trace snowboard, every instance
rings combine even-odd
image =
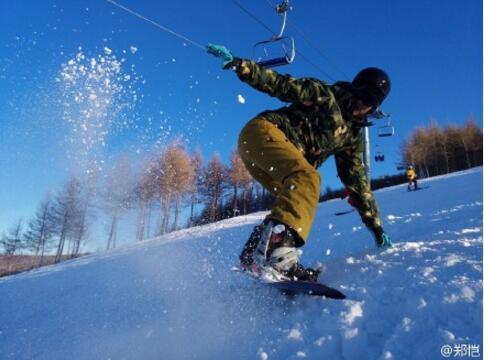
[[[285,295],[292,296],[300,294],[302,295],[317,296],[334,299],[345,299],[346,297],[343,293],[336,289],[328,286],[319,282],[292,280],[270,281],[265,280],[260,277],[255,275],[249,271],[244,270],[239,267],[233,267],[232,271],[243,273],[249,276],[256,281],[265,285],[275,288]]]
[[[408,192],[418,191],[423,190],[428,188],[430,186],[426,186],[424,187],[419,187],[416,189],[410,189],[412,190],[407,189]]]
[[[347,298],[344,294],[338,290],[318,282],[302,281],[293,281],[289,280],[287,281],[265,282],[270,286],[276,288],[284,294],[289,295],[294,295],[298,294],[314,296],[319,296],[328,298],[341,300]]]
[[[340,212],[336,212],[335,215],[336,216],[340,216],[345,215],[351,213],[355,211],[355,209],[353,209],[349,210]]]

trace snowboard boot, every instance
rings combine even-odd
[[[242,269],[256,272],[256,268],[253,257],[255,251],[260,241],[261,237],[262,230],[263,224],[261,225],[255,226],[248,240],[245,244],[239,257],[240,261],[240,265]]]
[[[290,280],[317,281],[319,270],[304,267],[298,262],[299,254],[297,247],[303,246],[304,242],[290,228],[283,224],[267,218],[260,226],[256,227],[245,245],[240,258],[242,267],[247,270],[255,272],[260,275],[263,272],[278,280]]]

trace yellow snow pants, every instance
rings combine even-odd
[[[298,233],[302,240],[306,241],[312,225],[320,195],[321,179],[320,175],[317,171],[305,158],[301,150],[296,147],[277,126],[261,117],[256,117],[247,124],[241,132],[238,145],[239,153],[250,175],[275,196],[275,201],[268,217],[281,222],[289,226]]]

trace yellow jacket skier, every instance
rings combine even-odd
[[[414,184],[414,190],[417,190],[417,176],[414,168],[411,164],[407,169],[406,174],[408,182],[408,189],[410,192],[411,188],[411,185]]]
[[[240,156],[251,175],[276,197],[270,213],[260,225],[255,227],[240,255],[241,267],[257,274],[268,274],[277,279],[288,279],[316,281],[320,271],[303,267],[298,261],[298,247],[303,246],[310,232],[320,194],[321,179],[317,169],[329,156],[334,155],[339,176],[350,193],[362,220],[374,236],[377,246],[391,246],[390,239],[383,229],[377,206],[366,178],[362,157],[363,145],[361,128],[370,125],[366,117],[378,108],[390,91],[390,79],[384,71],[376,68],[367,68],[358,73],[352,82],[340,82],[330,85],[314,78],[294,78],[263,67],[252,61],[235,58],[224,46],[208,45],[208,51],[224,60],[224,69],[233,69],[241,80],[258,90],[290,104],[277,110],[264,111],[248,122],[241,132],[238,145]]]

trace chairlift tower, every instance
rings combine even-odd
[[[371,177],[370,165],[371,161],[370,150],[370,141],[369,132],[369,128],[368,126],[363,128],[363,134],[364,150],[363,157],[363,161],[365,168],[365,173],[371,190]]]

